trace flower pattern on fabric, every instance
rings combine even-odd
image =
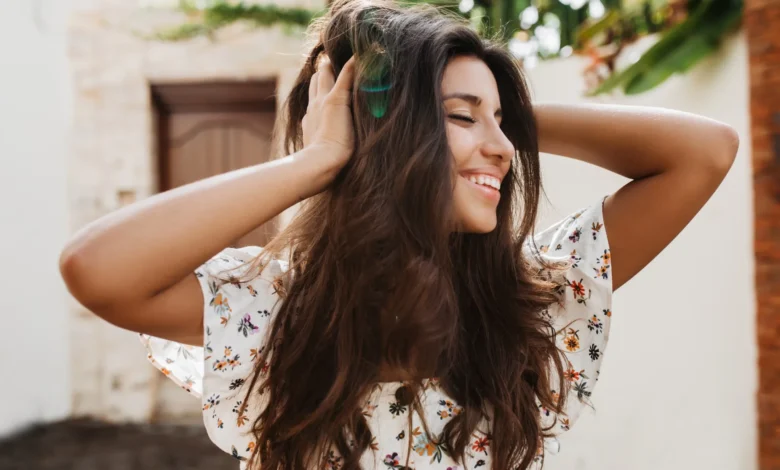
[[[192,395],[201,398],[205,426],[212,441],[238,461],[242,469],[255,446],[250,430],[262,402],[244,410],[245,386],[265,346],[266,334],[286,291],[277,278],[287,268],[282,262],[272,261],[260,276],[247,282],[241,282],[250,261],[260,253],[259,247],[227,248],[195,271],[204,295],[204,347],[192,347],[157,338],[140,335],[153,365]],[[559,416],[539,405],[542,424],[551,425],[556,433],[566,432],[575,423],[584,408],[588,408],[608,339],[611,319],[611,257],[602,215],[603,198],[600,202],[577,212],[536,235],[533,243],[526,243],[526,250],[551,261],[563,261],[569,265],[559,293],[561,302],[540,313],[552,322],[557,332],[556,343],[568,360],[563,379],[570,389],[564,413]],[[446,423],[463,409],[443,392],[436,377],[424,380],[420,398],[431,435],[425,433],[421,418],[414,409],[396,401],[395,392],[402,382],[379,382],[366,398],[362,410],[373,436],[370,447],[360,460],[365,469],[401,469],[407,467],[417,470],[465,470],[461,462],[455,462],[439,437]],[[491,469],[490,437],[476,430],[465,452],[467,469]],[[558,440],[551,438],[544,442],[531,468],[540,468],[545,452],[557,452]],[[342,468],[341,455],[332,450],[325,469]],[[489,429],[484,419],[478,430]]]

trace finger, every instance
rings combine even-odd
[[[310,80],[308,94],[308,102],[310,107],[317,97],[317,86],[318,76],[317,78],[318,73],[316,71],[312,76]]]
[[[302,118],[301,123],[302,139],[304,147],[308,145],[308,119],[307,121],[308,114]]]
[[[355,71],[355,58],[353,55],[345,64],[340,73],[333,87],[334,91],[342,92],[349,95],[353,86]]]
[[[321,62],[318,71],[319,76],[318,81],[317,92],[318,96],[323,96],[330,92],[335,83],[335,79],[332,66],[330,61],[326,55]]]

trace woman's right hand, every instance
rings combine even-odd
[[[348,161],[354,151],[354,129],[351,106],[352,88],[354,77],[354,56],[348,60],[336,80],[331,63],[326,55],[320,62],[317,72],[312,77],[309,88],[309,102],[307,111],[302,121],[303,138],[304,148],[316,149],[322,158],[330,158],[336,170],[340,170]]]

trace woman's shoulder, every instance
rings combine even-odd
[[[606,229],[604,225],[603,211],[604,197],[590,205],[579,209],[536,233],[526,241],[524,247],[529,251],[549,259],[563,259],[568,257],[576,263],[579,254],[585,255],[600,254],[596,251],[608,247]]]
[[[196,269],[195,273],[203,292],[203,344],[196,346],[185,345],[163,339],[142,335],[141,339],[146,347],[149,360],[169,378],[193,395],[201,398],[204,422],[212,441],[225,451],[238,457],[248,455],[251,437],[246,433],[254,419],[254,408],[245,410],[241,405],[253,372],[264,367],[260,362],[266,349],[266,343],[272,320],[279,308],[284,297],[284,286],[281,278],[288,266],[284,260],[267,258],[261,247],[225,248]],[[243,444],[241,448],[234,447],[238,441]]]
[[[284,273],[288,267],[288,261],[275,257],[268,256],[262,247],[256,246],[247,246],[238,248],[230,247],[224,249],[201,265],[195,272],[198,277],[210,276],[218,280],[229,282],[249,282],[273,280]]]
[[[601,371],[601,367],[609,336],[612,318],[612,260],[607,232],[603,217],[603,198],[594,203],[578,210],[538,233],[527,244],[527,249],[547,262],[564,264],[557,278],[561,282],[559,302],[550,306],[544,313],[555,331],[555,341],[558,348],[565,356],[564,371],[564,382],[569,388],[563,412],[558,416],[550,410],[541,410],[546,424],[552,426],[554,433],[568,430],[585,408],[591,407],[590,399]]]

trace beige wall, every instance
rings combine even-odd
[[[641,273],[619,290],[614,299],[611,340],[594,395],[595,412],[586,414],[563,440],[561,455],[548,461],[549,470],[685,470],[689,469],[746,470],[756,469],[756,418],[754,394],[757,386],[752,234],[752,200],[746,40],[742,35],[726,43],[721,53],[684,76],[673,79],[654,91],[635,97],[600,98],[594,101],[667,107],[704,115],[733,125],[741,136],[741,147],[732,171],[702,211],[667,249]],[[553,205],[546,205],[542,226],[617,189],[625,179],[588,165],[547,155],[543,161],[546,190]],[[569,103],[584,102],[579,73],[585,62],[578,59],[543,63],[528,73],[536,100]]]
[[[122,200],[144,198],[156,192],[156,160],[149,83],[177,83],[214,80],[277,79],[280,105],[297,73],[303,50],[302,35],[286,33],[276,29],[247,32],[247,27],[237,26],[220,33],[216,43],[202,37],[182,43],[165,43],[142,40],[136,32],[151,32],[157,27],[179,24],[183,18],[167,10],[138,10],[137,3],[121,0],[74,0],[74,14],[70,30],[69,55],[73,69],[74,105],[73,145],[69,163],[71,196],[69,204],[75,229],[119,207]],[[185,396],[147,364],[135,335],[109,326],[79,307],[72,312],[73,376],[80,379],[74,383],[74,413],[91,414],[114,420],[144,420],[198,415],[199,403]]]

